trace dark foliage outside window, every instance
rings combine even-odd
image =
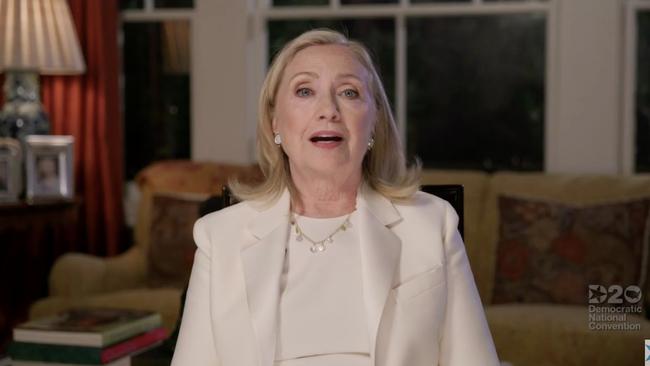
[[[637,54],[635,107],[636,129],[636,171],[641,172],[650,172],[650,70],[647,65],[650,65],[650,11],[644,11],[637,14],[638,33],[637,42]]]
[[[545,58],[545,17],[541,15],[500,15],[496,16],[480,16],[417,18],[408,20],[407,143],[409,155],[420,156],[425,167],[438,168],[493,170],[543,170],[544,132]]]
[[[193,8],[194,6],[194,0],[155,0],[154,3],[154,7],[157,8]]]
[[[144,6],[144,0],[120,0],[119,5],[120,3],[120,9],[124,10],[127,9],[142,9]]]
[[[181,159],[190,157],[190,85],[189,62],[189,23],[185,21],[170,21],[168,22],[124,23],[123,28],[124,45],[123,50],[123,68],[124,78],[123,87],[124,109],[125,165],[127,181],[133,179],[137,172],[154,161],[164,159]]]

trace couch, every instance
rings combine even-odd
[[[640,200],[644,205],[645,237],[644,244],[647,251],[648,239],[648,198],[650,194],[650,176],[628,176],[630,177],[506,172],[491,174],[463,171],[424,171],[423,181],[427,183],[461,183],[465,189],[465,236],[466,248],[484,306],[499,357],[517,366],[638,365],[644,357],[644,339],[650,338],[650,322],[641,314],[627,316],[627,322],[639,324],[641,329],[637,331],[625,330],[589,330],[588,293],[585,287],[582,304],[555,302],[549,303],[534,301],[522,302],[499,302],[494,299],[497,273],[499,237],[502,233],[500,205],[502,197],[521,197],[532,202],[550,202],[554,204],[566,204],[578,207],[587,207],[600,205],[606,209],[608,204]],[[636,259],[624,258],[630,262]],[[643,262],[640,254],[638,261]]]
[[[29,317],[34,318],[50,315],[75,306],[110,307],[119,307],[152,310],[161,313],[164,326],[170,331],[175,328],[181,305],[180,299],[188,277],[194,250],[192,239],[191,226],[198,216],[199,206],[207,197],[221,194],[221,188],[232,177],[238,177],[247,183],[261,180],[262,174],[257,166],[241,166],[208,162],[192,162],[184,160],[171,160],[154,163],[142,170],[135,178],[141,195],[138,206],[137,220],[134,229],[134,244],[125,252],[112,258],[103,258],[77,253],[65,254],[56,261],[49,275],[49,297],[39,300],[30,307]],[[183,247],[176,249],[159,245],[176,239],[183,241]],[[166,252],[181,257],[180,261],[159,263]],[[163,208],[172,208],[173,213],[155,209],[157,203],[164,204]],[[174,263],[180,264],[185,273],[167,267]],[[189,228],[180,234],[172,232],[175,227]],[[153,224],[157,220],[168,220],[162,225]],[[158,238],[155,245],[151,245],[153,235]],[[170,223],[169,218],[179,222]]]
[[[454,171],[424,170],[422,184],[462,184],[464,188],[466,247],[499,357],[515,366],[632,365],[641,363],[645,338],[650,338],[650,322],[642,315],[630,315],[625,321],[640,325],[640,330],[590,330],[588,326],[588,297],[586,289],[577,298],[566,295],[571,291],[564,291],[550,301],[538,298],[509,299],[499,274],[509,250],[503,250],[501,236],[505,229],[501,217],[504,201],[503,196],[532,200],[534,208],[537,202],[574,205],[579,208],[605,204],[640,200],[645,206],[634,205],[629,211],[635,214],[639,212],[647,216],[650,204],[645,198],[650,197],[650,177],[637,176],[629,177],[573,175],[558,175],[538,173],[515,173],[507,172],[491,174],[473,171]],[[210,163],[162,162],[146,169],[138,177],[138,183],[143,193],[135,233],[135,245],[128,252],[115,258],[103,259],[77,254],[68,254],[56,262],[50,277],[50,297],[35,303],[30,312],[32,317],[48,314],[75,305],[116,305],[157,310],[162,313],[165,325],[171,329],[178,318],[181,290],[177,287],[151,287],[147,280],[148,272],[147,255],[150,244],[152,201],[157,192],[180,192],[206,195],[216,193],[227,175],[241,174],[252,179],[260,179],[259,171],[252,167],[222,169],[222,165]],[[635,263],[647,254],[644,249],[644,255],[640,254],[631,259],[626,257],[625,267],[646,268]],[[573,282],[563,279],[549,288],[576,290],[565,284]],[[507,258],[506,262],[522,270],[520,263]],[[521,293],[521,287],[512,287]],[[567,253],[575,257],[575,251]]]

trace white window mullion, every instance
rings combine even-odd
[[[557,146],[560,129],[558,125],[559,121],[557,113],[559,94],[558,52],[559,22],[558,16],[560,4],[558,0],[551,0],[550,6],[546,20],[546,54],[545,87],[544,134],[544,171],[552,170],[555,161],[562,158],[556,155],[559,150]]]
[[[144,11],[147,13],[153,12],[154,10],[154,0],[144,0]]]
[[[350,5],[335,7],[335,0],[331,0],[330,7],[316,6],[294,6],[272,7],[264,11],[263,17],[267,20],[318,19],[331,18],[369,18],[403,16],[429,17],[442,16],[489,15],[522,14],[540,12],[546,13],[549,7],[548,2],[526,2],[488,3],[482,2],[478,4],[471,3],[467,4],[445,3],[419,4],[411,4],[407,1],[403,0],[398,4],[358,5]]]
[[[407,142],[407,125],[406,121],[407,117],[407,98],[408,98],[406,85],[407,81],[407,41],[406,18],[404,15],[397,15],[395,25],[395,41],[396,49],[395,62],[396,68],[395,79],[396,91],[395,89],[396,107],[396,119],[397,127],[401,136],[405,150]]]
[[[180,20],[192,20],[194,13],[192,10],[179,10],[172,9],[168,10],[158,10],[150,12],[138,10],[126,10],[121,12],[121,18],[123,22],[158,22]]]

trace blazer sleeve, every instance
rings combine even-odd
[[[447,274],[447,301],[445,322],[443,329],[440,350],[440,366],[498,366],[499,363],[494,345],[487,323],[482,305],[469,264],[462,239],[457,229],[458,217],[453,208],[447,204],[445,216],[444,231],[444,240]]]
[[[220,366],[212,333],[210,307],[210,244],[203,220],[199,219],[194,226],[194,239],[197,245],[185,303],[179,335],[171,364],[173,366],[191,366],[195,365]]]

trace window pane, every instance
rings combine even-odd
[[[395,27],[393,18],[383,19],[328,20],[272,21],[268,22],[269,32],[269,55],[274,56],[287,42],[308,30],[325,27],[339,31],[354,40],[360,41],[368,48],[383,81],[389,100],[394,100],[395,62]]]
[[[644,11],[637,14],[638,27],[637,34],[637,40],[636,97],[636,106],[635,110],[636,120],[636,170],[640,172],[650,172],[650,71],[647,65],[650,65],[650,11]]]
[[[143,0],[120,0],[119,5],[120,3],[120,9],[124,10],[127,9],[142,9],[143,7]]]
[[[133,23],[124,23],[124,43],[123,58],[124,88],[125,166],[127,180],[132,179],[138,171],[153,161],[174,158],[190,158],[190,70],[189,21],[169,21],[167,22]]]
[[[399,2],[398,0],[342,0],[339,2],[343,5],[349,5],[368,4],[395,4]]]
[[[543,170],[544,127],[545,19],[543,15],[501,15],[497,16],[474,16],[412,19],[408,21],[407,142],[409,155],[419,155],[425,167],[494,170]]]
[[[155,8],[193,8],[194,6],[194,0],[155,0],[154,5]]]
[[[299,5],[307,6],[320,5],[329,5],[329,0],[273,0],[273,6],[289,6],[294,5],[292,6]]]

